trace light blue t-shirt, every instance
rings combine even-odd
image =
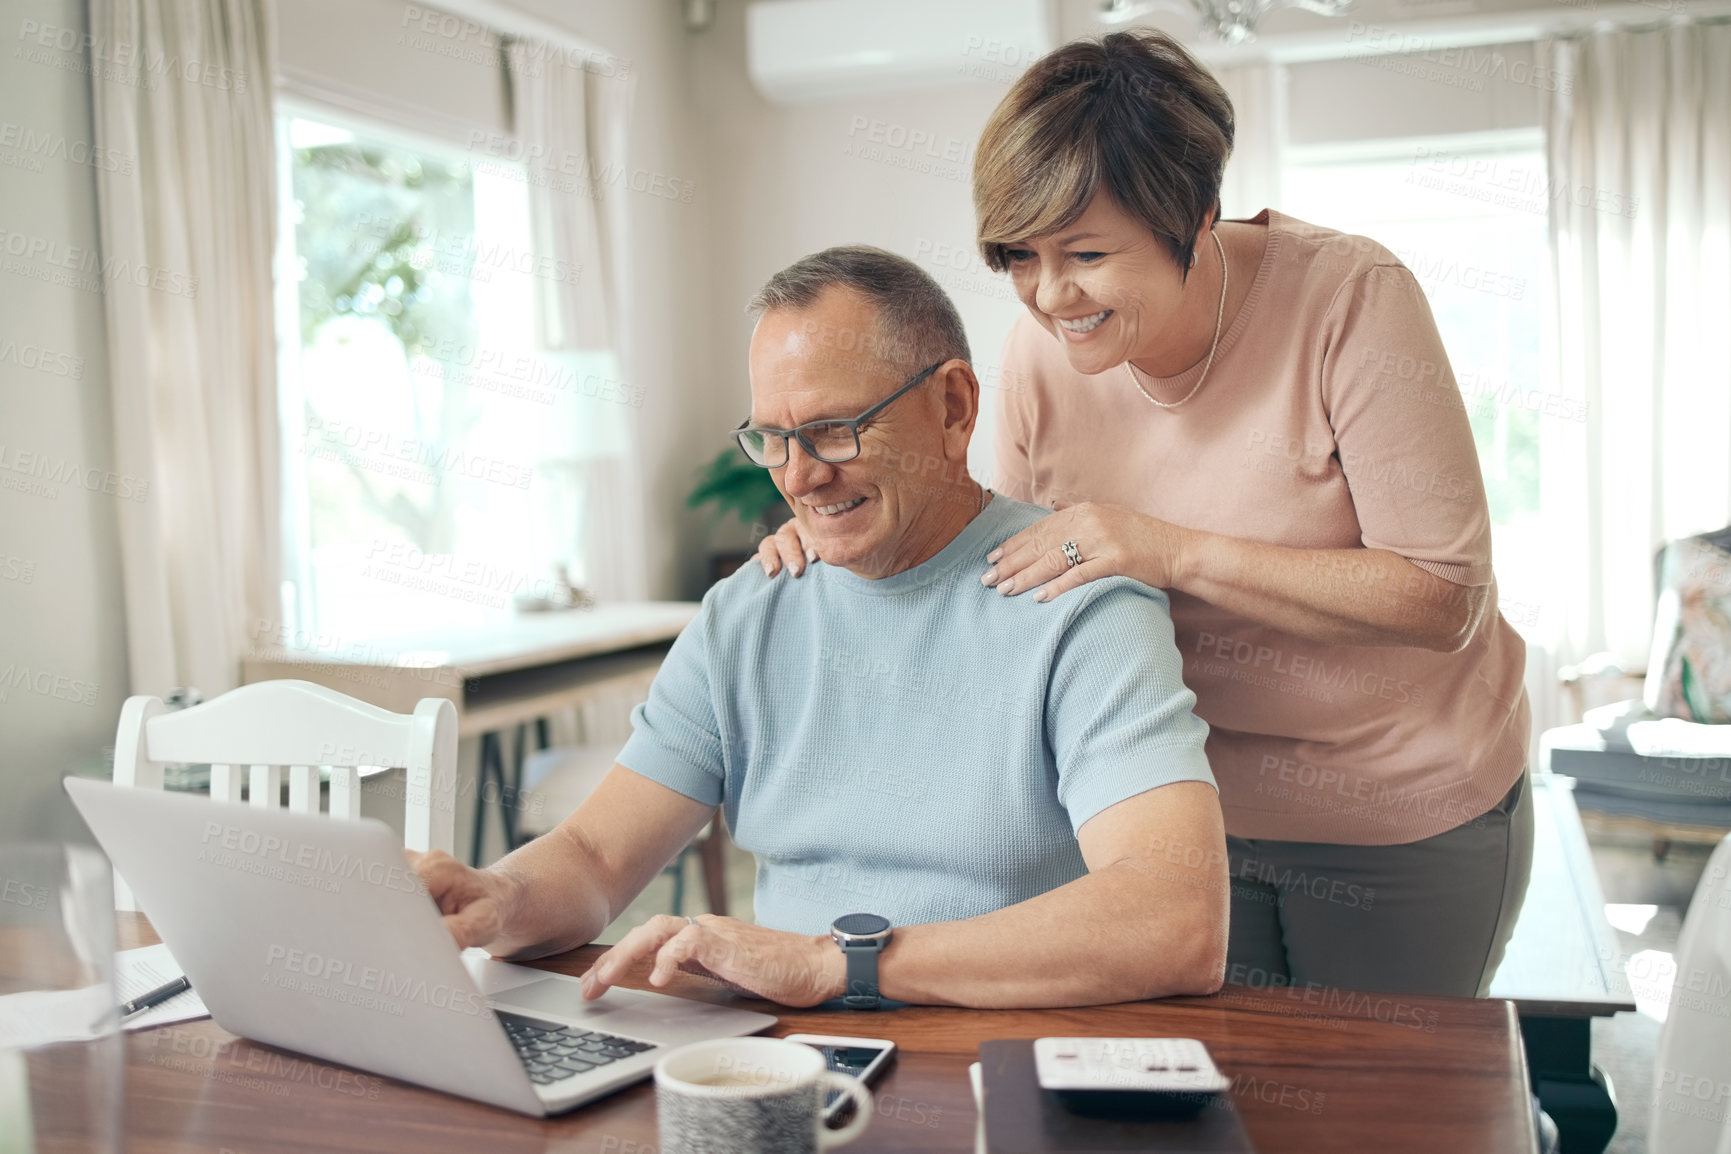
[[[1113,803],[1176,781],[1214,782],[1203,749],[1207,726],[1193,714],[1164,593],[1125,578],[1099,579],[1044,605],[1027,596],[1005,597],[979,583],[986,553],[1048,512],[998,495],[950,544],[923,565],[876,581],[818,562],[799,578],[769,578],[752,563],[708,591],[699,614],[675,641],[644,703],[633,712],[634,733],[617,760],[629,769],[704,804],[723,804],[732,839],[757,857],[755,919],[768,927],[818,935],[840,914],[869,911],[905,926],[969,918],[1027,900],[1086,874],[1075,830]]]

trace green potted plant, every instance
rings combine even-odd
[[[696,508],[713,503],[716,507],[715,515],[718,520],[732,512],[742,524],[751,526],[753,543],[779,528],[791,515],[768,470],[751,462],[735,447],[724,450],[699,471],[699,481],[687,498],[688,507]],[[714,554],[712,558],[712,581],[722,579],[754,555],[755,550]]]

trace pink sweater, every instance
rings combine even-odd
[[[1219,345],[1209,378],[1193,399],[1177,410],[1158,410],[1137,393],[1128,365],[1091,377],[1071,370],[1058,341],[1025,316],[1006,343],[994,487],[1012,497],[1057,508],[1085,500],[1124,505],[1178,525],[1300,549],[1388,549],[1458,586],[1493,585],[1489,517],[1470,425],[1428,305],[1414,277],[1382,245],[1266,211],[1249,222],[1269,228],[1266,250],[1252,290]],[[1462,652],[1338,645],[1302,639],[1174,591],[1172,611],[1186,679],[1211,730],[1207,745],[1229,832],[1243,838],[1372,845],[1406,843],[1452,829],[1495,806],[1522,771],[1530,719],[1523,687],[1524,643],[1500,614],[1489,612]],[[1404,592],[1375,587],[1363,566],[1323,564],[1320,556],[1315,578],[1345,585],[1367,601]],[[1175,378],[1134,377],[1162,402],[1184,397],[1201,373],[1199,366]]]

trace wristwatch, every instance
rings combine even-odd
[[[842,1002],[850,1009],[875,1010],[882,1007],[878,981],[879,955],[890,942],[893,932],[889,919],[874,914],[852,913],[836,918],[830,929],[831,936],[843,953],[846,965],[846,991]]]

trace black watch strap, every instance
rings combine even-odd
[[[846,967],[846,992],[842,1001],[848,1008],[874,1010],[882,1007],[878,980],[881,943],[875,941],[842,946]]]

